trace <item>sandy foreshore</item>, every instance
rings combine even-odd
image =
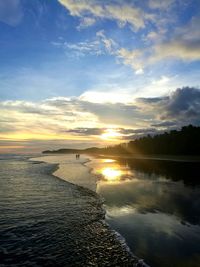
[[[89,161],[90,161],[91,157],[87,156],[83,156],[79,159],[77,160],[75,159],[75,155],[48,155],[30,159],[30,160],[35,161],[42,161],[48,163],[54,164],[58,164],[58,168],[57,169],[53,174],[55,176],[66,181],[89,189],[95,192],[96,192],[96,189],[97,177],[89,172],[89,168],[84,165]]]

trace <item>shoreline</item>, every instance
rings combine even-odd
[[[90,157],[106,157],[130,159],[141,160],[153,160],[166,161],[185,162],[200,162],[200,156],[192,155],[173,155],[155,154],[143,155],[135,154],[97,154],[83,153],[80,155],[86,155]],[[43,153],[41,157],[52,156],[57,156],[76,155],[73,153],[57,153],[52,152],[54,153]]]
[[[133,265],[129,265],[127,266],[140,267],[148,267],[150,266],[146,264],[143,259],[140,259],[135,255],[133,253],[130,249],[126,242],[125,238],[119,233],[113,229],[111,227],[106,221],[105,216],[106,218],[106,210],[103,205],[105,201],[97,192],[91,189],[72,182],[67,179],[68,178],[66,175],[65,179],[61,176],[58,175],[58,172],[62,163],[61,162],[53,163],[54,164],[56,164],[55,170],[52,173],[53,176],[57,178],[65,181],[69,183],[70,184],[74,185],[82,190],[89,193],[90,194],[94,194],[97,199],[98,199],[100,208],[101,208],[103,219],[99,219],[103,225],[106,225],[111,232],[114,233],[116,240],[118,240],[123,250],[123,247],[125,250],[132,259],[134,261]],[[96,177],[96,181],[98,180],[98,176],[92,173],[93,168],[90,167],[86,165],[87,163],[92,161],[93,160],[89,158],[85,158],[84,162],[78,162],[78,164],[82,165],[87,171],[88,175],[90,175],[94,177]],[[49,162],[44,160],[44,157],[49,157],[45,155],[46,156],[41,155],[41,157],[31,158],[28,159],[31,161],[40,163],[43,162],[49,164],[53,164]],[[58,155],[53,155],[55,156],[57,156]],[[48,155],[51,156],[53,156],[52,155]]]
[[[166,161],[183,162],[200,162],[200,156],[190,156],[172,155],[157,155],[159,154],[151,155],[136,155],[120,154],[116,155],[112,154],[100,154],[95,156],[105,157],[118,158],[141,160],[151,160]]]
[[[66,161],[66,155],[44,155],[46,156],[41,155],[41,156],[35,158],[29,158],[30,161],[35,161],[42,162],[50,164],[57,164],[58,166],[56,170],[52,173],[52,175],[60,179],[72,184],[92,191],[96,193],[96,183],[95,176],[90,173],[90,168],[84,164],[89,163],[90,159],[88,158],[81,158],[80,160],[76,160],[76,161],[72,159],[71,158],[69,162]],[[70,174],[69,172],[69,168],[67,168],[68,166],[73,167],[73,169]],[[87,174],[91,174],[89,178]],[[81,176],[82,175],[81,179],[77,179]],[[86,172],[87,168],[89,171]],[[67,157],[69,156],[68,154]]]

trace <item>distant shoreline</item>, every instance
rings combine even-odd
[[[94,153],[87,153],[82,152],[82,154],[88,155],[96,157],[103,157],[122,158],[126,158],[140,160],[152,160],[167,161],[186,162],[200,162],[200,156],[192,155],[164,155],[160,154],[144,155],[128,154],[106,154],[98,153],[100,154]],[[48,155],[63,155],[76,154],[74,153],[60,153],[56,151],[52,151],[50,152],[43,152],[43,154]]]

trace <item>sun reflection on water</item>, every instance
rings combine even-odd
[[[112,163],[116,161],[117,160],[111,159],[101,159],[101,162],[104,163]]]
[[[103,168],[101,172],[106,180],[109,181],[116,181],[120,180],[121,174],[122,176],[122,171],[118,169],[115,169],[111,167],[105,167],[107,168]]]
[[[98,182],[97,187],[98,189],[98,184],[105,184],[109,185],[110,183],[113,184],[117,184],[126,182],[133,178],[133,173],[128,166],[120,165],[116,159],[108,158],[96,158],[98,159],[94,159],[90,165],[91,168],[92,166],[93,171],[98,177]]]

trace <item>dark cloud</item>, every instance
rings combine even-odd
[[[162,126],[167,126],[165,127],[173,126],[177,125],[178,126],[189,124],[193,124],[198,125],[200,124],[200,91],[198,88],[190,87],[182,87],[184,88],[179,88],[174,91],[170,96],[158,98],[138,98],[138,105],[143,105],[143,111],[147,110],[147,111],[151,110],[155,115],[158,114],[157,116],[160,122],[151,125],[155,127]]]
[[[137,98],[137,102],[141,103],[139,102],[146,104],[152,104],[156,103],[154,104],[162,102],[169,99],[169,97],[156,97],[152,98]]]
[[[77,128],[73,129],[70,129],[65,132],[72,133],[74,133],[78,135],[98,135],[102,134],[105,129],[106,128]]]
[[[133,131],[133,133],[140,134],[146,134],[155,133],[157,130],[153,128],[149,128],[145,129],[143,128],[141,129],[137,129]]]
[[[159,123],[151,124],[151,126],[156,127],[169,127],[177,125],[176,124],[176,122],[172,121],[166,121]]]
[[[166,117],[171,118],[175,117],[192,119],[195,118],[200,115],[200,90],[195,88],[187,87],[185,87],[181,89],[177,89],[171,96],[166,106]]]

